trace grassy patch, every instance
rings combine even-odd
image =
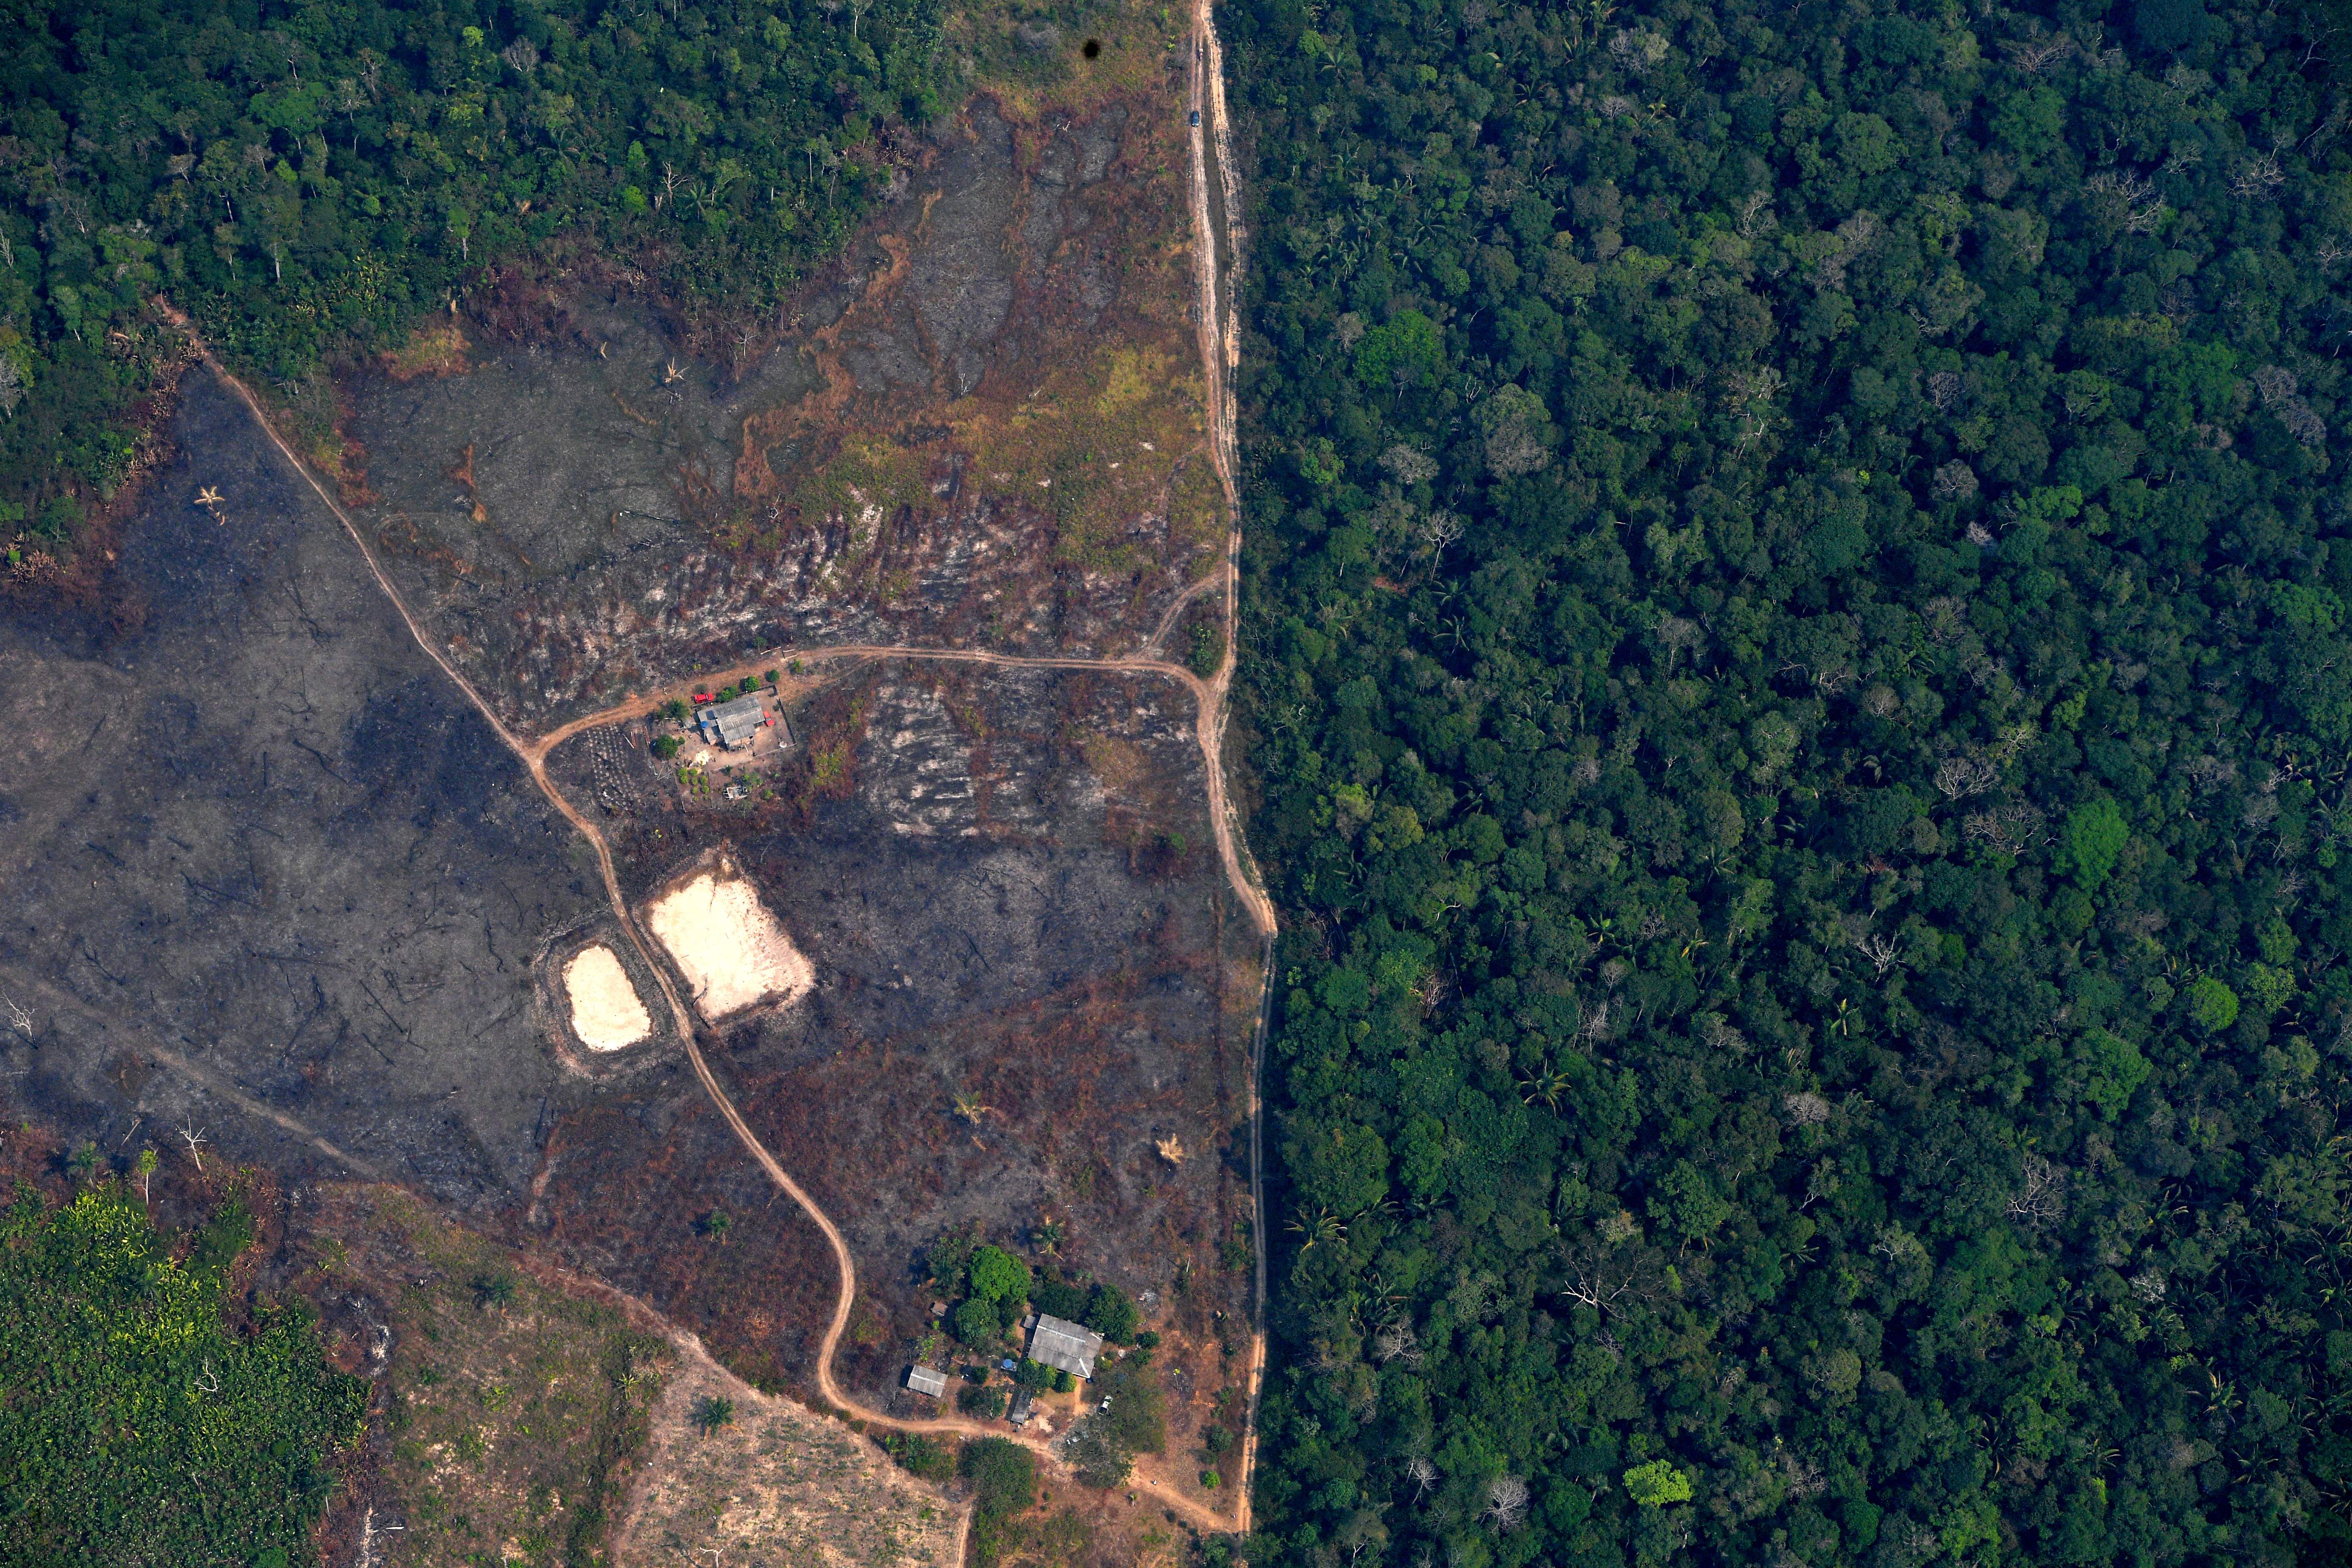
[[[764,1395],[689,1350],[656,1407],[635,1510],[612,1553],[615,1562],[676,1563],[717,1552],[724,1563],[853,1563],[873,1568],[951,1568],[956,1511],[936,1489],[887,1461],[879,1447],[791,1402]],[[935,1473],[940,1461],[925,1454],[916,1463]],[[709,1418],[716,1406],[724,1406],[727,1420]]]
[[[383,1473],[410,1508],[403,1561],[456,1566],[478,1562],[587,1563],[602,1552],[620,1495],[622,1473],[646,1435],[646,1415],[671,1352],[666,1342],[634,1331],[617,1310],[546,1287],[517,1268],[503,1249],[448,1225],[404,1197],[385,1201],[362,1247],[398,1281],[389,1401],[394,1442]]]

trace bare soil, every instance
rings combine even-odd
[[[687,1561],[698,1552],[749,1568],[956,1568],[961,1560],[969,1509],[890,1464],[873,1441],[792,1401],[764,1395],[712,1361],[697,1342],[679,1342],[676,1367],[652,1412],[650,1439],[613,1554],[618,1563],[651,1564]],[[716,1401],[729,1406],[725,1424],[708,1426],[696,1418]]]
[[[587,1048],[596,1051],[618,1050],[645,1039],[652,1033],[652,1018],[612,948],[594,943],[575,953],[564,965],[563,975],[573,1032]]]
[[[787,1005],[806,993],[814,978],[810,965],[760,899],[757,888],[723,859],[679,878],[647,902],[645,926],[660,942],[688,983],[688,994],[707,1018],[724,1019],[761,1005]]]

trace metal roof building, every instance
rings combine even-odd
[[[907,1381],[908,1387],[912,1391],[937,1398],[944,1396],[948,1386],[946,1375],[942,1372],[919,1364],[910,1368]]]
[[[698,719],[707,736],[715,738],[722,746],[732,747],[748,742],[763,723],[764,715],[759,697],[754,693],[701,710]]]
[[[1081,1326],[1052,1316],[1041,1314],[1033,1333],[1029,1353],[1030,1359],[1090,1381],[1103,1336]]]

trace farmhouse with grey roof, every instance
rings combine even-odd
[[[1091,1379],[1103,1336],[1079,1325],[1053,1316],[1041,1314],[1034,1331],[1029,1352],[1030,1360],[1069,1373],[1079,1379]]]
[[[751,694],[701,710],[698,718],[707,737],[716,739],[720,745],[731,748],[750,741],[765,720],[759,696]]]
[[[907,1381],[908,1386],[911,1391],[937,1398],[944,1395],[948,1386],[946,1376],[942,1372],[919,1364],[910,1367]]]

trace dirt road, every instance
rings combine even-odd
[[[716,1077],[699,1047],[695,1018],[623,896],[610,848],[599,828],[553,784],[545,762],[557,744],[584,731],[643,716],[689,690],[751,673],[779,659],[824,660],[920,659],[1005,668],[1079,669],[1145,675],[1178,681],[1193,695],[1213,835],[1230,886],[1270,950],[1276,927],[1272,903],[1252,875],[1226,793],[1222,752],[1226,700],[1236,660],[1241,509],[1234,477],[1234,418],[1226,376],[1237,342],[1220,293],[1223,269],[1207,184],[1214,163],[1228,216],[1234,208],[1218,52],[1208,0],[1195,0],[1190,106],[1204,122],[1191,125],[1192,206],[1202,360],[1207,390],[1212,458],[1234,522],[1213,588],[1222,592],[1223,656],[1217,671],[1205,680],[1183,666],[1153,657],[1101,659],[1014,656],[979,650],[879,645],[775,650],[732,671],[711,673],[575,720],[532,740],[516,733],[436,644],[412,612],[354,519],[278,431],[256,395],[215,356],[183,313],[158,299],[157,312],[195,343],[207,367],[242,401],[275,447],[339,521],[420,649],[464,696],[595,853],[613,915],[657,982],[696,1078],[746,1151],[821,1231],[834,1253],[840,1281],[835,1310],[814,1361],[822,1397],[870,1426],[908,1432],[1003,1436],[1003,1428],[955,1417],[906,1420],[859,1405],[834,1380],[833,1363],[856,1300],[856,1266],[839,1228],[762,1143]],[[1130,1485],[1208,1531],[1247,1531],[1257,1397],[1264,1372],[1264,1242],[1257,1077],[1262,1064],[1265,1016],[1262,995],[1248,1108],[1252,1130],[1253,1230],[1258,1240],[1258,1289],[1249,1380],[1250,1411],[1234,1516],[1225,1516],[1165,1485],[1138,1478]],[[1184,602],[1212,587],[1206,583],[1186,592]],[[1146,647],[1155,650],[1173,614]],[[1043,1439],[1016,1438],[1042,1450]]]

